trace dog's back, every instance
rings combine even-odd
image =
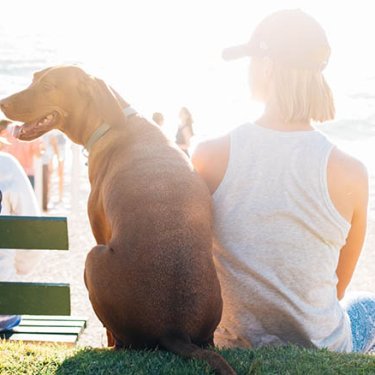
[[[99,199],[110,214],[111,237],[107,244],[110,251],[104,252],[110,265],[95,271],[95,284],[100,284],[98,272],[111,290],[119,290],[118,298],[110,298],[114,306],[103,309],[111,314],[116,310],[122,315],[113,319],[104,316],[105,312],[99,312],[110,330],[117,333],[117,339],[123,342],[129,340],[129,331],[136,330],[136,337],[144,336],[152,343],[174,330],[186,333],[195,341],[201,344],[212,341],[213,332],[220,320],[222,307],[219,284],[212,260],[212,217],[210,195],[205,185],[192,169],[190,164],[183,154],[167,140],[160,130],[141,118],[137,118],[128,125],[130,129],[113,134],[112,153],[103,162],[112,166],[108,185],[103,178]],[[99,301],[96,310],[102,310],[103,303]],[[88,260],[89,268],[93,267],[89,256]],[[97,285],[94,289],[98,299]],[[108,288],[102,292],[108,294]],[[113,164],[118,166],[114,171]]]
[[[218,374],[234,374],[233,370],[219,354],[202,348],[214,345],[213,338],[214,332],[221,319],[222,305],[220,287],[212,257],[212,217],[210,196],[207,188],[193,170],[185,156],[163,136],[161,132],[142,118],[137,118],[132,125],[132,129],[121,134],[113,134],[113,151],[105,164],[120,159],[125,163],[118,163],[118,171],[111,171],[111,182],[102,186],[100,200],[110,213],[111,236],[107,246],[97,246],[89,254],[86,261],[85,278],[94,310],[107,328],[113,333],[117,347],[148,348],[162,347],[184,357],[206,360]],[[123,147],[124,141],[129,147]]]

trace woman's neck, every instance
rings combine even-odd
[[[261,116],[255,121],[256,124],[263,127],[275,130],[288,132],[291,131],[307,131],[314,130],[309,120],[302,121],[288,122],[284,121],[279,111],[266,106],[265,110]]]

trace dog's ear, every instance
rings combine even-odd
[[[96,109],[104,122],[113,125],[117,125],[122,123],[126,120],[123,112],[122,99],[116,92],[112,91],[110,87],[102,80],[94,77],[90,77],[90,79],[86,81],[85,85],[86,85],[85,89],[88,93]]]
[[[33,78],[32,82],[35,82],[39,80],[44,74],[45,73],[49,70],[51,69],[51,67],[47,67],[49,68],[46,68],[42,70],[35,72],[34,71]]]

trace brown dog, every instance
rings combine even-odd
[[[119,348],[152,348],[159,346],[185,357],[204,359],[220,374],[235,373],[218,353],[200,348],[213,345],[213,333],[221,318],[222,302],[219,284],[212,257],[212,219],[210,195],[205,185],[194,172],[188,160],[178,148],[166,138],[158,127],[132,111],[126,102],[102,81],[87,74],[77,66],[57,66],[35,73],[32,84],[26,89],[0,101],[1,108],[8,118],[25,123],[19,130],[19,140],[32,140],[55,128],[61,130],[74,142],[85,146],[89,152],[88,162],[91,190],[88,206],[88,213],[93,233],[98,244],[88,254],[85,266],[85,281],[91,302],[96,314],[113,337],[109,342]]]

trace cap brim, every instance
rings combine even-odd
[[[238,45],[226,48],[222,51],[222,58],[227,61],[229,61],[239,59],[250,56],[249,49],[249,44],[240,44],[242,45]]]

